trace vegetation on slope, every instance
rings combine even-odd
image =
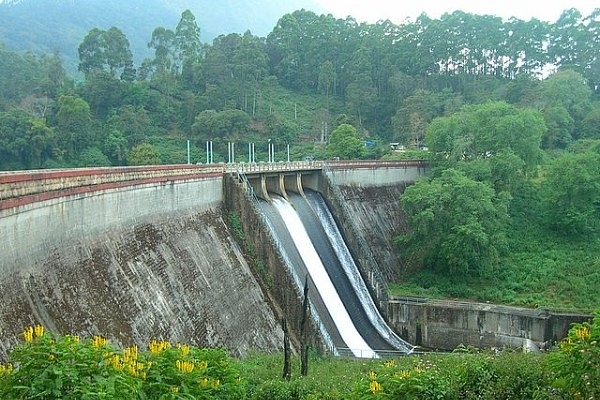
[[[461,348],[451,354],[443,355],[435,354],[384,359],[357,360],[311,356],[308,375],[297,376],[298,370],[294,370],[290,379],[282,379],[282,355],[255,355],[242,359],[232,359],[221,349],[201,349],[183,344],[172,344],[166,341],[153,340],[145,350],[134,346],[118,350],[102,337],[82,338],[72,335],[62,336],[45,332],[43,326],[27,327],[23,333],[24,342],[11,351],[9,362],[0,363],[0,394],[3,399],[55,398],[68,399],[260,399],[270,400],[402,398],[421,399],[565,399],[589,399],[600,395],[599,357],[600,315],[591,323],[577,324],[570,330],[568,338],[549,354],[526,354],[507,351],[498,353],[480,352],[475,349]]]

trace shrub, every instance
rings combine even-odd
[[[241,399],[245,394],[239,377],[231,366],[225,352],[218,349],[201,349],[181,344],[173,346],[166,341],[152,341],[147,351],[139,351],[137,345],[120,350],[113,348],[107,340],[99,336],[84,340],[72,335],[51,335],[45,332],[41,325],[25,329],[23,333],[25,343],[19,345],[10,353],[9,362],[0,366],[0,399],[38,398],[43,399],[191,399],[217,398],[222,399]]]
[[[554,386],[568,393],[574,399],[589,399],[600,398],[600,354],[600,311],[597,310],[591,323],[573,324],[566,337],[559,345],[556,351],[550,355],[549,365],[555,377]]]

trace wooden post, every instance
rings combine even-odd
[[[308,335],[307,331],[308,311],[309,304],[308,299],[308,276],[305,277],[304,291],[303,308],[301,324],[301,375],[305,377],[308,373]]]
[[[282,326],[284,334],[284,355],[283,378],[289,380],[291,377],[291,364],[290,355],[291,351],[290,346],[290,341],[288,333],[287,323],[285,318],[282,318]]]

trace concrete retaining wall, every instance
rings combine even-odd
[[[390,324],[394,330],[411,343],[428,348],[444,350],[452,350],[461,344],[484,348],[519,347],[527,345],[527,339],[539,347],[545,347],[565,337],[571,323],[589,320],[590,316],[574,313],[560,313],[547,310],[528,309],[493,305],[489,304],[439,301],[430,301],[423,299],[403,299],[388,301],[386,313]]]

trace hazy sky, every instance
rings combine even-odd
[[[312,0],[315,2],[321,4],[326,13],[330,13],[336,17],[341,18],[351,15],[359,22],[372,22],[388,19],[397,24],[408,18],[413,21],[423,12],[427,13],[430,18],[438,18],[445,12],[451,13],[457,9],[476,14],[491,14],[499,16],[506,20],[513,16],[527,21],[533,17],[554,23],[565,9],[576,8],[585,16],[589,15],[593,9],[600,6],[598,2],[591,0],[547,0],[543,1],[533,0]]]

